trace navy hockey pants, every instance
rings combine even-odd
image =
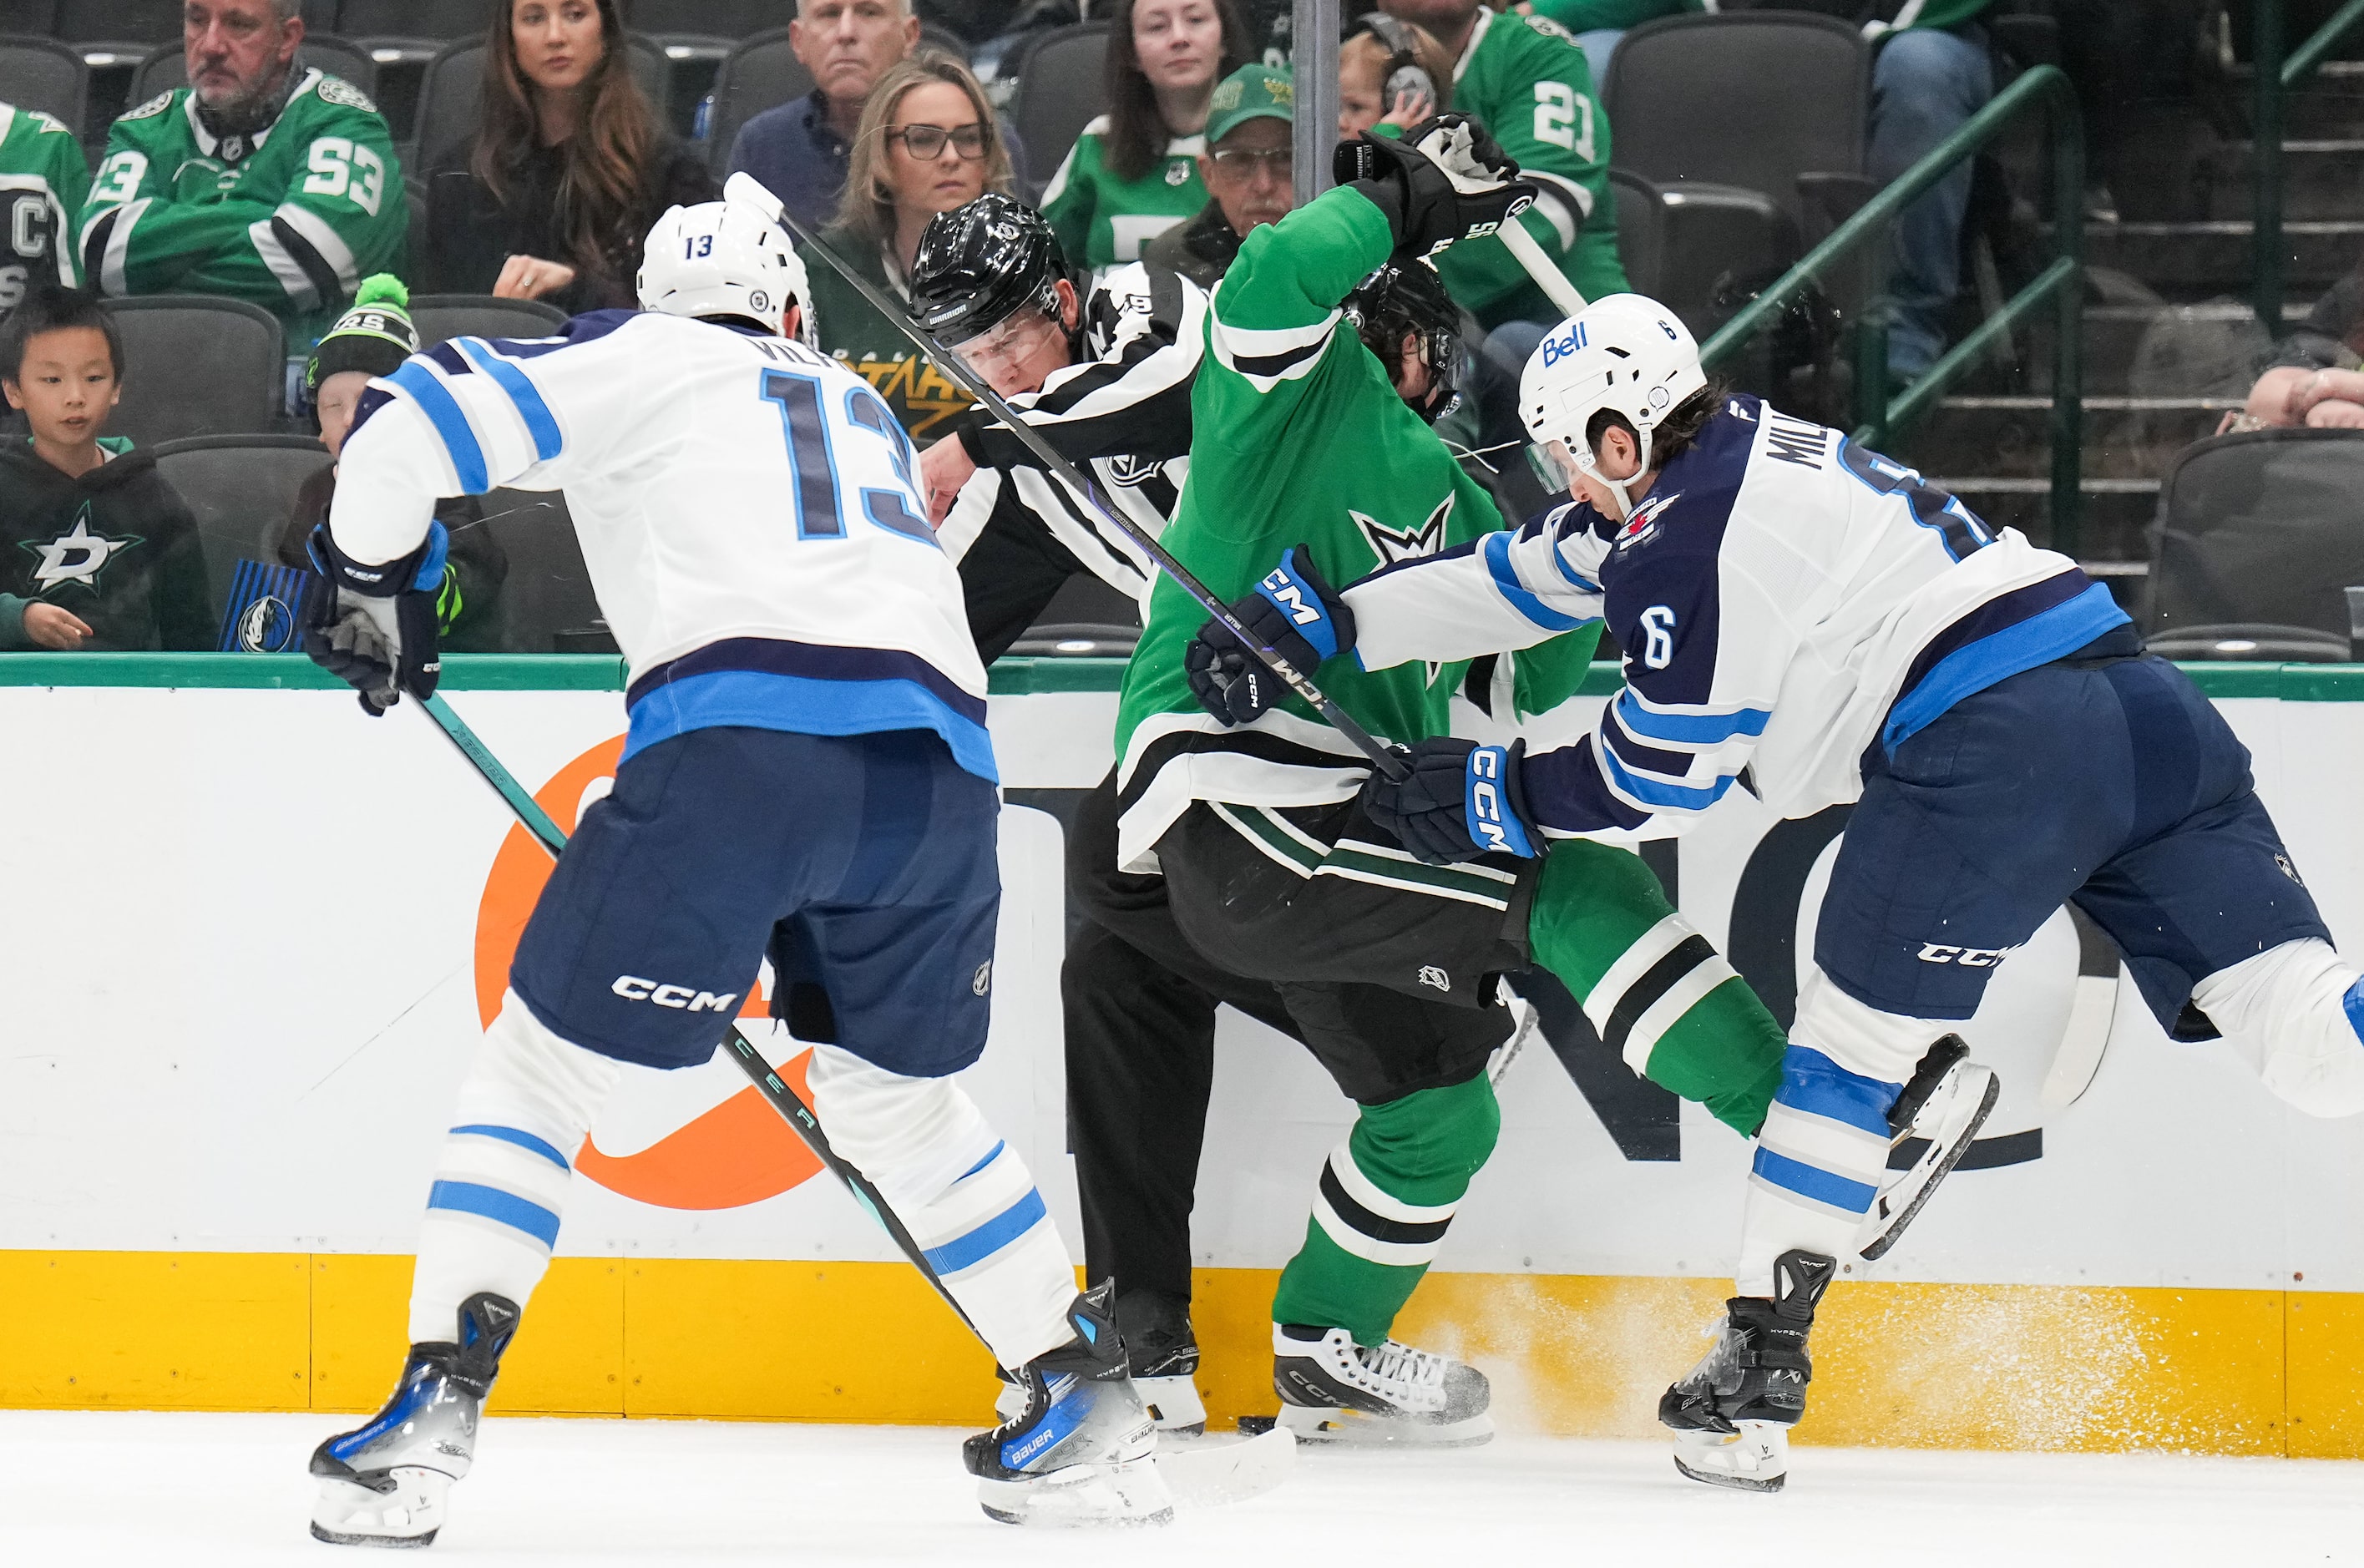
[[[996,787],[958,766],[941,738],[919,729],[831,737],[742,728],[707,728],[673,737],[635,754],[619,766],[612,793],[591,806],[560,860],[519,943],[510,984],[540,1020],[568,1041],[622,1061],[660,1068],[691,1067],[709,1059],[753,984],[768,947],[781,993],[817,987],[833,1021],[831,1041],[876,1066],[910,1077],[942,1077],[974,1063],[985,1046],[998,895]]]
[[[2247,751],[2203,695],[2168,661],[2145,656],[2064,660],[2026,671],[1964,699],[1886,754],[1877,744],[1867,756],[1864,794],[1847,825],[1816,931],[1815,961],[1841,990],[1880,1012],[1936,1020],[1969,1018],[2002,953],[2023,945],[2063,903],[2074,902],[2117,943],[2148,1006],[2173,1033],[2196,981],[2280,943],[2329,935],[2252,785]],[[2183,1038],[2205,1038],[2211,1031],[2192,1020]]]

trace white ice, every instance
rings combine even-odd
[[[1678,1479],[1656,1444],[1521,1439],[1442,1454],[1305,1451],[1288,1486],[1252,1502],[1188,1514],[1169,1529],[1119,1533],[1020,1530],[982,1518],[950,1429],[637,1421],[496,1419],[486,1424],[477,1470],[454,1492],[452,1518],[429,1559],[483,1564],[820,1564],[913,1562],[1114,1568],[1265,1562],[1492,1568],[1492,1564],[1838,1568],[1903,1562],[1995,1564],[2364,1563],[2364,1464],[2263,1459],[1799,1450],[1789,1492],[1772,1498],[1712,1492]],[[340,1422],[315,1416],[0,1412],[0,1564],[129,1564],[143,1568],[385,1562],[307,1539],[307,1451]]]

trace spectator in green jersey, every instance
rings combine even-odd
[[[48,114],[0,103],[0,317],[16,307],[30,289],[45,282],[73,285],[77,277],[71,236],[90,181],[79,140],[72,129]]]

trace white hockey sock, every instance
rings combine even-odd
[[[2206,977],[2193,990],[2192,1000],[2278,1096],[2311,1116],[2332,1118],[2364,1112],[2364,980],[2330,945],[2316,938],[2283,943]]]
[[[558,1232],[574,1160],[620,1070],[614,1061],[568,1042],[543,1026],[511,991],[490,1029],[462,1087],[450,1134],[439,1161],[418,1248],[408,1331],[413,1342],[451,1340],[461,1303],[480,1291],[494,1291],[523,1307],[546,1270]]]
[[[914,1078],[882,1070],[837,1047],[815,1046],[808,1077],[816,1112],[837,1151],[875,1184],[1004,1366],[1014,1369],[1075,1337],[1066,1314],[1076,1294],[1072,1262],[1022,1159],[997,1137],[968,1096],[948,1078]]]

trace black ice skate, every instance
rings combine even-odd
[[[1129,1378],[1125,1350],[1109,1305],[1114,1282],[1105,1282],[1077,1297],[1068,1315],[1076,1338],[1018,1369],[1017,1382],[1026,1402],[1019,1416],[990,1431],[971,1436],[964,1443],[964,1462],[979,1480],[980,1505],[988,1516],[1001,1522],[1028,1525],[1147,1524],[1171,1521],[1174,1500],[1155,1464],[1155,1427]]]
[[[1277,1424],[1302,1441],[1415,1446],[1475,1446],[1491,1440],[1490,1387],[1485,1376],[1470,1366],[1391,1340],[1375,1348],[1361,1347],[1345,1329],[1275,1325],[1275,1387],[1282,1401]]]
[[[1203,1401],[1194,1383],[1200,1354],[1189,1319],[1188,1300],[1161,1291],[1143,1289],[1128,1292],[1116,1302],[1114,1315],[1132,1370],[1132,1380],[1163,1437],[1188,1438],[1204,1435],[1206,1419]],[[998,1370],[1003,1385],[996,1403],[996,1415],[1004,1421],[1013,1420],[1024,1410],[1025,1387],[1007,1372]]]
[[[428,1547],[443,1523],[448,1489],[469,1470],[480,1413],[520,1315],[515,1304],[495,1294],[478,1293],[461,1305],[456,1342],[422,1342],[412,1346],[396,1390],[382,1413],[362,1429],[328,1439],[314,1453],[308,1468],[318,1483],[310,1532],[320,1540],[340,1544],[398,1547]]]
[[[2000,1095],[1999,1080],[1991,1070],[1966,1060],[1969,1049],[1957,1034],[1943,1036],[1924,1056],[1890,1114],[1892,1150],[1914,1139],[1927,1143],[1906,1171],[1884,1187],[1873,1202],[1857,1236],[1857,1251],[1865,1260],[1877,1260],[1891,1250],[1942,1182],[1968,1151]]]
[[[1690,1480],[1759,1493],[1779,1491],[1786,1481],[1787,1430],[1801,1418],[1812,1371],[1806,1342],[1816,1307],[1834,1273],[1834,1261],[1827,1256],[1792,1249],[1777,1259],[1775,1298],[1731,1297],[1724,1318],[1711,1328],[1717,1340],[1694,1369],[1662,1396],[1658,1419],[1676,1432],[1676,1468]]]

